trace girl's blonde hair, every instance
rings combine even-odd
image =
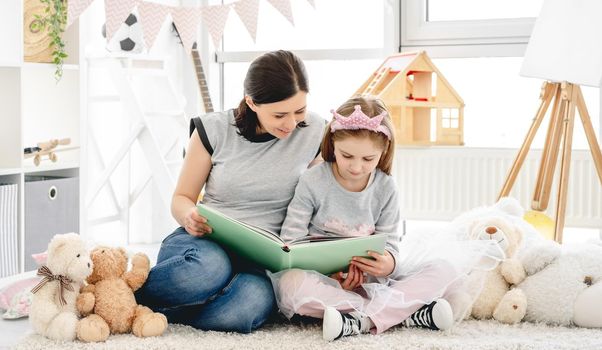
[[[355,96],[343,103],[336,111],[339,115],[348,116],[354,112],[356,104],[360,106],[363,113],[371,117],[376,116],[383,112],[387,112],[381,123],[384,126],[390,131],[391,136],[390,140],[384,133],[371,131],[366,129],[348,130],[337,130],[331,133],[331,125],[335,119],[334,118],[327,124],[323,140],[321,146],[321,155],[324,160],[328,162],[335,162],[334,147],[334,141],[344,139],[348,137],[368,138],[382,147],[383,151],[377,167],[379,169],[390,176],[394,157],[395,140],[392,122],[386,107],[382,101],[376,98],[371,97]]]

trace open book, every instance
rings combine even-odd
[[[292,268],[298,268],[308,270],[314,270],[324,274],[328,274],[346,270],[353,256],[361,256],[368,257],[367,252],[369,250],[383,254],[387,235],[379,234],[361,237],[340,237],[306,236],[285,243],[277,234],[242,222],[229,217],[212,208],[200,203],[197,207],[199,214],[207,218],[209,224],[213,230],[207,237],[230,249],[234,252],[274,272]]]

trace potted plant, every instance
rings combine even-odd
[[[68,56],[65,50],[65,43],[62,38],[62,36],[65,30],[67,19],[67,0],[38,0],[45,5],[44,13],[40,15],[35,15],[36,21],[32,22],[31,29],[37,31],[46,29],[51,40],[49,45],[52,49],[52,62],[57,66],[54,74],[57,82],[62,78],[63,72],[63,62]]]

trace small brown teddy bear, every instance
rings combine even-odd
[[[160,336],[167,327],[167,318],[162,314],[154,312],[147,307],[137,304],[133,293],[142,286],[148,277],[150,266],[150,261],[146,255],[139,253],[133,256],[131,270],[126,272],[128,263],[128,258],[125,250],[121,248],[97,247],[90,253],[94,266],[92,274],[87,278],[88,285],[83,288],[77,300],[77,307],[81,314],[86,317],[78,323],[77,336],[81,341],[90,342],[106,341],[110,333],[117,334],[130,332],[139,337]]]

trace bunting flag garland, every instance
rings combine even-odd
[[[68,5],[67,22],[67,27],[71,25],[88,7],[94,0],[81,0],[77,1],[70,1]]]
[[[212,38],[215,48],[217,49],[221,40],[229,13],[231,7],[220,5],[215,5],[213,6],[209,6],[203,7],[201,11],[203,22],[207,28]]]
[[[169,12],[169,7],[155,3],[149,2],[143,2],[138,5],[138,9],[140,20],[142,27],[144,40],[147,48],[151,48],[159,32],[163,23]]]
[[[198,28],[201,18],[201,12],[191,10],[191,8],[185,7],[179,7],[175,8],[171,7],[171,15],[178,31],[181,40],[186,51],[186,52],[190,52],[193,45],[196,39]]]
[[[137,5],[140,0],[105,0],[106,28],[106,36],[107,40],[110,40],[119,27],[125,20],[129,15],[133,9]]]
[[[267,0],[270,4],[276,8],[284,17],[288,19],[290,23],[294,26],[294,22],[291,5],[290,0]]]
[[[258,19],[259,5],[259,0],[241,0],[235,3],[234,3],[233,7],[236,12],[241,20],[243,24],[251,36],[254,42],[256,42],[256,36]]]
[[[211,36],[214,46],[218,48],[229,15],[230,9],[234,9],[254,42],[256,43],[259,12],[259,0],[236,0],[227,4],[219,5],[195,7],[175,7],[161,4],[153,0],[104,0],[106,20],[106,36],[109,41],[131,12],[137,7],[144,38],[147,48],[151,48],[168,14],[170,14],[177,28],[186,51],[191,51],[192,44],[196,41],[197,30],[201,20]],[[75,22],[79,17],[91,4],[95,0],[67,0],[67,27]],[[294,18],[290,0],[267,0],[270,4],[294,26]],[[307,0],[311,6],[315,9],[315,0]]]

